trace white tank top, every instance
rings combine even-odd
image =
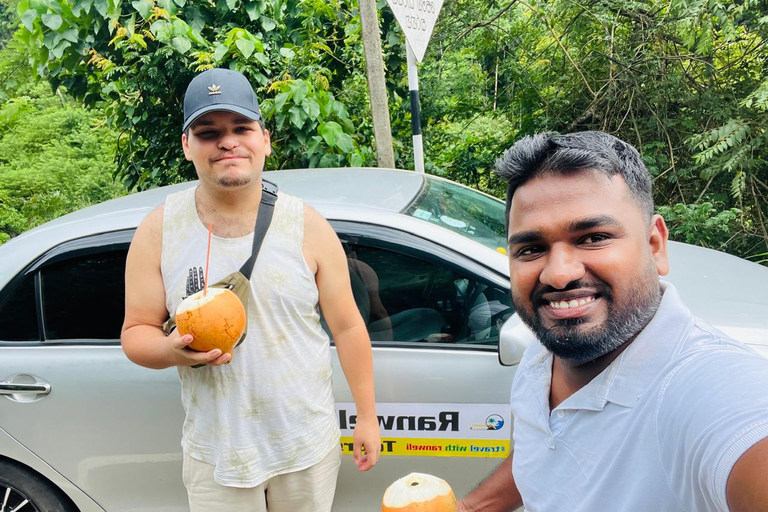
[[[273,218],[252,273],[247,338],[235,349],[231,364],[198,368],[178,367],[182,390],[182,402],[186,412],[182,435],[182,449],[192,457],[215,466],[214,479],[221,485],[236,487],[254,487],[277,475],[304,469],[320,461],[333,449],[338,449],[339,431],[335,416],[331,382],[332,374],[330,343],[320,324],[317,283],[303,256],[304,208],[301,199],[279,193]],[[167,196],[164,212],[161,266],[169,314],[173,313],[183,298],[203,287],[208,231],[198,217],[195,202],[195,187]],[[253,234],[239,238],[212,237],[209,271],[211,284],[239,269],[251,254]]]

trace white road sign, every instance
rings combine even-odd
[[[388,3],[403,31],[407,41],[410,45],[418,62],[422,61],[430,38],[444,0],[388,0]]]

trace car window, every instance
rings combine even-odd
[[[509,291],[447,265],[387,249],[345,241],[353,293],[359,309],[368,329],[372,342],[395,342],[497,345],[500,324],[513,313]]]
[[[124,315],[124,281],[125,263],[127,252],[123,250],[113,250],[73,257],[47,265],[40,270],[45,339],[50,340],[79,339],[119,339]]]
[[[0,341],[40,341],[37,317],[35,291],[35,274],[31,273],[11,282],[0,298]]]
[[[429,178],[420,194],[403,213],[432,223],[458,233],[497,251],[506,254],[506,246],[505,202],[465,186],[448,181]]]

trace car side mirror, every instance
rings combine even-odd
[[[505,366],[511,366],[519,364],[526,348],[532,343],[538,342],[533,332],[523,323],[518,314],[515,313],[502,325],[499,334],[499,344],[498,348],[499,356],[499,362]]]

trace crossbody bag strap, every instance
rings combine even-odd
[[[262,181],[262,196],[259,207],[254,232],[252,254],[240,269],[240,273],[250,280],[253,268],[273,216],[275,204],[277,200],[277,186],[270,182]]]

